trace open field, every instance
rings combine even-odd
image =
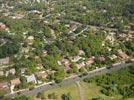
[[[100,87],[93,83],[86,83],[82,81],[83,82],[80,82],[81,89],[84,89],[81,91],[85,92],[83,93],[84,97],[84,100],[91,100],[92,98],[99,97],[103,98],[105,100],[120,100],[121,98],[121,96],[117,95],[119,96],[114,96],[110,97],[106,96],[100,92],[101,87]],[[55,100],[62,100],[61,98],[62,94],[65,94],[70,93],[70,94],[72,98],[71,100],[80,100],[80,98],[78,88],[76,84],[71,84],[71,85],[64,87],[62,87],[46,91],[45,94],[46,99],[44,100],[51,100],[47,98],[48,94],[55,93],[57,97],[57,99]],[[35,97],[34,96],[34,100],[41,100],[39,99],[38,99]],[[129,98],[131,99],[126,99],[129,100],[133,100],[133,98]]]

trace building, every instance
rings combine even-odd
[[[70,61],[67,59],[62,59],[61,63],[66,67],[69,67],[70,65]]]
[[[79,55],[85,55],[85,52],[83,50],[79,50]]]
[[[32,82],[37,83],[36,79],[34,74],[33,74],[29,76],[26,76],[27,80],[27,84],[28,83]]]
[[[70,29],[69,33],[70,33],[74,32],[77,28],[78,26],[76,24],[71,24],[70,27],[69,31]]]
[[[85,64],[86,63],[82,62],[78,64],[76,64],[76,65],[78,69],[79,69],[85,66]]]
[[[70,66],[71,64],[69,60],[67,59],[62,59],[61,62],[61,64],[65,66],[65,70],[67,71],[71,69]],[[60,62],[58,61],[59,66],[60,64]]]
[[[20,84],[21,82],[19,78],[15,78],[17,79],[14,79],[10,81],[11,85],[11,86],[15,86]]]
[[[102,55],[98,57],[98,59],[100,62],[104,62],[106,60],[104,56]]]
[[[49,74],[45,71],[41,71],[36,73],[37,77],[46,78],[48,75]]]
[[[0,76],[4,76],[4,71],[2,70],[0,70]]]
[[[43,69],[43,65],[41,63],[37,64],[37,67],[35,67],[39,70]]]
[[[22,75],[23,74],[26,72],[27,68],[21,68],[20,70]]]
[[[0,59],[0,65],[4,65],[9,64],[9,57],[4,58]]]
[[[43,50],[43,56],[47,56],[48,54],[49,53],[45,50]]]
[[[95,57],[93,55],[92,57],[88,58],[85,63],[87,65],[92,65],[90,64],[94,63],[94,61]]]
[[[10,73],[13,75],[15,75],[16,71],[15,68],[13,68],[9,70],[9,74]]]
[[[0,23],[0,30],[3,30],[7,28],[5,24],[1,22]]]
[[[22,53],[28,53],[29,52],[29,48],[24,48],[24,46],[21,50]]]
[[[0,82],[0,90],[2,90],[6,88],[8,88],[8,82]]]
[[[29,36],[27,39],[28,44],[31,45],[32,45],[34,40],[34,36]]]
[[[76,57],[71,57],[71,61],[74,62],[76,62],[80,60],[82,58],[79,56],[74,56]]]
[[[130,58],[129,57],[127,54],[120,49],[118,50],[117,51],[118,56],[125,60],[126,59]]]
[[[114,53],[113,55],[109,56],[110,60],[114,60],[118,58],[117,57]]]

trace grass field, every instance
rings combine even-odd
[[[62,100],[61,97],[61,95],[65,93],[65,94],[70,93],[70,94],[72,98],[72,100],[80,100],[79,97],[78,89],[76,84],[72,84],[70,85],[65,87],[61,87],[60,89],[60,87],[55,89],[49,90],[45,92],[46,98],[46,100],[51,100],[47,98],[48,94],[55,93],[57,96],[57,100]],[[37,100],[37,99],[38,98],[34,99]]]
[[[93,83],[86,83],[82,81],[83,82],[80,82],[81,89],[84,89],[81,91],[85,92],[83,93],[84,97],[84,100],[90,100],[95,97],[101,97],[105,100],[122,100],[120,98],[122,97],[120,96],[116,96],[110,97],[103,95],[100,91],[101,87],[100,87]],[[57,95],[57,99],[55,100],[62,100],[61,98],[62,94],[65,94],[70,93],[70,94],[72,98],[71,100],[80,100],[80,98],[78,88],[76,84],[75,83],[70,85],[69,86],[56,88],[51,90],[46,91],[45,93],[46,99],[44,100],[51,100],[47,98],[48,94],[55,93]],[[34,98],[34,100],[42,100],[40,99]],[[127,99],[130,100],[134,100],[134,99]]]

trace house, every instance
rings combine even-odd
[[[57,61],[57,64],[61,66],[62,65],[61,61]]]
[[[29,45],[32,45],[34,40],[34,36],[28,36],[27,41]]]
[[[95,57],[93,55],[92,57],[88,58],[85,63],[87,65],[92,65],[90,64],[94,63],[94,61]]]
[[[129,57],[127,54],[120,49],[118,50],[117,51],[118,56],[125,60],[126,59],[130,58]]]
[[[82,63],[76,64],[76,65],[79,70],[80,68],[85,66],[85,62],[80,62]]]
[[[29,76],[26,76],[27,80],[27,84],[28,83],[32,82],[37,83],[36,79],[34,74],[33,74]]]
[[[66,66],[65,69],[65,71],[69,71],[71,69],[70,66]]]
[[[14,14],[13,16],[9,16],[13,19],[20,19],[24,18],[24,15],[16,13],[17,14]]]
[[[43,50],[43,56],[47,56],[48,52],[45,50]]]
[[[80,59],[85,60],[85,58],[78,56],[74,56],[76,57],[72,57],[70,58],[72,62],[78,62]]]
[[[0,59],[0,65],[4,65],[9,64],[9,57],[4,58]]]
[[[40,63],[41,61],[40,57],[38,56],[34,56],[33,59],[35,62]]]
[[[34,36],[28,36],[28,38],[26,39],[30,40],[34,40]]]
[[[79,50],[79,55],[85,55],[85,52],[83,50]]]
[[[37,64],[37,67],[36,67],[38,70],[43,69],[43,65],[41,63]]]
[[[9,74],[10,73],[13,75],[15,75],[16,71],[15,68],[13,68],[9,70]]]
[[[21,50],[22,53],[28,53],[29,52],[29,48],[24,48],[24,46]]]
[[[69,67],[70,65],[70,61],[67,59],[62,59],[61,63],[66,67]]]
[[[27,68],[21,68],[20,70],[22,75],[23,74],[25,73]]]
[[[71,69],[70,66],[71,64],[69,60],[67,59],[62,59],[61,64],[63,64],[65,67],[66,72],[67,71]],[[58,63],[60,64],[59,61]]]
[[[2,90],[6,88],[8,88],[8,82],[0,82],[0,90]]]
[[[95,33],[96,31],[97,33],[97,28],[94,26],[90,26],[91,32]]]
[[[70,33],[74,32],[77,28],[77,25],[76,24],[72,24],[71,26],[70,24],[70,28],[69,31],[70,29],[69,33]]]
[[[2,70],[0,70],[0,76],[4,76],[4,71]]]
[[[98,59],[101,63],[102,62],[106,60],[104,56],[102,55],[98,57]]]
[[[115,40],[114,36],[112,35],[107,35],[106,40],[107,41],[111,41],[109,42],[113,44]]]
[[[20,84],[21,82],[19,78],[15,78],[17,79],[14,79],[10,81],[11,85],[11,86],[15,86]]]
[[[41,71],[36,73],[37,77],[46,78],[48,75],[49,74],[45,71]]]
[[[3,30],[7,28],[5,24],[1,22],[0,23],[0,30]]]
[[[109,56],[110,60],[114,60],[118,58],[117,57],[114,53],[113,55]]]

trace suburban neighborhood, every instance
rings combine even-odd
[[[26,91],[33,91],[42,86],[49,88],[45,90],[50,90],[49,86],[51,85],[56,87],[55,83],[56,84],[62,85],[69,81],[71,82],[67,84],[72,84],[73,82],[77,82],[85,79],[84,76],[86,75],[90,77],[89,73],[93,71],[99,75],[99,70],[105,73],[108,69],[111,70],[110,68],[117,66],[117,70],[119,65],[123,63],[123,67],[127,64],[134,62],[134,21],[133,17],[134,15],[133,0],[123,0],[124,2],[120,0],[117,3],[112,0],[95,0],[97,1],[89,0],[50,0],[12,0],[14,1],[6,0],[1,0],[0,3],[0,97],[8,97],[10,96],[15,97],[17,93],[17,95],[21,95],[21,91],[25,91],[24,93],[28,93]],[[115,9],[110,5],[114,3]],[[61,99],[64,100],[74,100],[72,99]],[[93,99],[96,100],[104,100],[102,99]],[[77,83],[77,84],[79,88],[79,84]],[[38,93],[44,90],[38,92]]]

